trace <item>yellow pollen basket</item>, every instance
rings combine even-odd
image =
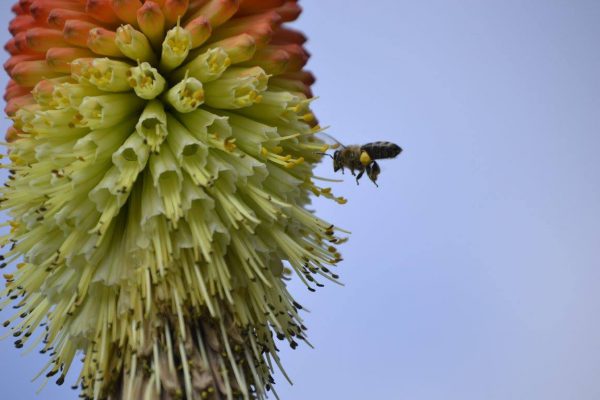
[[[366,151],[362,151],[360,157],[360,161],[363,166],[366,166],[372,162],[372,160],[368,153]]]

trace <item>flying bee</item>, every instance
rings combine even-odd
[[[353,145],[345,146],[338,142],[335,148],[341,146],[341,149],[337,149],[333,155],[325,153],[320,153],[328,156],[333,159],[334,173],[341,169],[343,174],[345,168],[349,168],[353,176],[356,176],[356,181],[359,185],[359,180],[365,172],[371,181],[377,186],[377,179],[381,171],[379,165],[375,160],[396,158],[402,151],[401,147],[393,143],[385,141],[380,141],[369,143],[362,145]],[[354,172],[358,170],[358,175]]]

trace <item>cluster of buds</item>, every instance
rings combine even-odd
[[[272,388],[274,367],[281,366],[275,341],[286,341],[294,348],[306,338],[298,304],[287,290],[286,280],[301,279],[312,292],[326,281],[338,282],[332,269],[342,259],[336,246],[344,241],[338,228],[307,211],[311,193],[346,202],[314,184],[313,168],[328,147],[314,135],[321,130],[310,108],[312,75],[303,69],[308,57],[304,36],[286,25],[301,13],[295,0],[20,0],[12,9],[16,15],[9,27],[13,37],[5,46],[11,56],[4,66],[11,78],[5,93],[6,112],[14,123],[7,133],[8,154],[3,165],[11,173],[0,193],[0,208],[8,214],[0,267],[15,266],[7,275],[0,308],[12,304],[19,311],[4,323],[17,339],[14,344],[51,355],[42,374],[62,385],[77,353],[83,354],[83,364],[74,387],[87,399],[264,399]]]

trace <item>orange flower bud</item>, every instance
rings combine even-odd
[[[195,48],[201,45],[210,37],[212,32],[212,28],[208,19],[205,16],[201,15],[189,21],[186,25],[184,29],[191,33],[192,41],[192,48]]]
[[[32,89],[25,87],[24,87],[18,84],[13,80],[12,81],[11,79],[7,85],[4,96],[4,100],[7,101],[13,98],[23,96],[30,93]]]
[[[17,33],[25,31],[34,27],[39,26],[39,23],[30,15],[20,15],[13,19],[9,24],[9,31],[12,35],[16,35]]]
[[[7,104],[4,110],[8,116],[12,116],[20,109],[27,105],[34,104],[35,100],[31,94],[27,94],[19,97],[14,97],[7,101]]]
[[[51,10],[48,16],[47,21],[49,26],[54,28],[63,29],[67,21],[72,20],[84,21],[96,24],[100,23],[91,16],[83,11],[79,11],[68,9],[55,8]]]
[[[95,53],[100,55],[118,57],[123,57],[123,55],[119,49],[115,42],[116,36],[115,32],[102,28],[94,28],[89,31],[87,42],[87,47]]]
[[[262,12],[268,10],[279,7],[285,3],[285,0],[243,0],[240,6],[239,13],[240,15],[257,14]]]
[[[299,45],[304,44],[307,40],[306,36],[302,32],[292,29],[283,27],[275,31],[273,35],[270,44],[278,44],[295,43]]]
[[[81,12],[85,11],[84,5],[80,3],[61,0],[34,0],[28,10],[35,20],[41,23],[46,23],[50,13],[53,9],[60,8],[60,7],[67,8],[73,11],[77,11]]]
[[[239,0],[210,0],[187,18],[188,21],[197,17],[203,15],[208,19],[213,29],[219,26],[233,16],[238,9],[239,5]]]
[[[176,24],[180,18],[182,18],[188,10],[189,0],[165,0],[163,8],[167,26],[170,27]]]
[[[219,30],[213,35],[215,40],[217,40],[246,33],[254,38],[258,46],[264,45],[270,42],[273,32],[280,26],[281,17],[276,12],[268,12],[262,14],[239,18],[229,21],[221,26]]]
[[[315,76],[309,71],[303,70],[302,71],[290,72],[280,75],[281,78],[291,79],[296,80],[298,80],[309,86],[314,84],[316,80]]]
[[[35,52],[44,52],[53,47],[59,47],[67,45],[62,32],[56,29],[42,28],[36,27],[27,31],[25,37],[26,43],[28,48]]]
[[[80,20],[67,20],[63,28],[63,35],[67,43],[80,47],[87,47],[88,36],[90,31],[98,27],[98,25],[91,22]]]
[[[293,1],[288,1],[281,6],[275,9],[275,10],[281,17],[284,22],[294,21],[301,13],[302,9],[295,0],[291,0]]]
[[[93,15],[96,20],[113,25],[117,25],[121,22],[119,18],[116,14],[111,6],[111,0],[87,0],[86,5],[86,13]]]
[[[47,64],[46,60],[34,60],[32,61],[25,61],[15,66],[10,72],[11,77],[20,85],[27,87],[32,87],[41,80],[60,76],[63,74],[53,71],[51,67]]]
[[[43,59],[45,57],[41,54],[37,53],[33,53],[29,54],[21,54],[10,57],[3,65],[6,71],[10,74],[10,72],[15,66],[24,61],[39,60]]]
[[[120,20],[127,23],[137,27],[137,12],[142,6],[142,2],[139,0],[111,0],[111,5],[115,13]]]
[[[300,71],[308,61],[310,54],[300,45],[293,43],[289,44],[279,45],[271,45],[266,47],[275,50],[282,50],[286,52],[290,56],[290,60],[286,67],[286,72],[291,72]]]
[[[26,12],[21,6],[18,2],[11,7],[11,11],[18,16],[21,15],[25,14]]]
[[[142,32],[148,37],[154,48],[159,48],[164,37],[165,23],[165,18],[159,4],[155,1],[146,1],[143,5],[137,12],[137,22]]]
[[[64,74],[70,73],[71,69],[70,65],[73,60],[88,57],[93,57],[94,53],[87,49],[74,47],[56,47],[48,50],[46,54],[46,60],[49,67],[52,71],[57,72],[66,73]]]
[[[6,138],[8,142],[11,142],[19,138],[17,137],[24,132],[17,129],[13,126],[11,126],[8,130],[6,134]]]

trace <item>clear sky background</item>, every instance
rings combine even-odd
[[[339,268],[346,287],[327,287],[314,295],[295,285],[300,301],[312,311],[305,318],[315,351],[303,346],[294,351],[283,348],[283,359],[295,385],[290,387],[279,375],[277,388],[283,400],[325,399],[460,400],[598,400],[600,396],[600,131],[600,1],[479,0],[397,1],[303,0],[304,14],[296,25],[309,35],[310,67],[318,77],[314,107],[323,125],[332,125],[330,132],[346,144],[393,140],[406,150],[398,159],[382,162],[378,189],[365,178],[358,188],[350,177],[333,189],[350,200],[344,207],[321,200],[314,202],[321,215],[354,232],[350,241],[343,249],[345,260]],[[37,398],[30,379],[47,359],[33,354],[22,358],[8,339],[0,343],[0,397],[10,399],[77,399],[76,393],[50,384]],[[0,6],[3,24],[9,20],[9,0]],[[318,173],[334,177],[329,160]]]

